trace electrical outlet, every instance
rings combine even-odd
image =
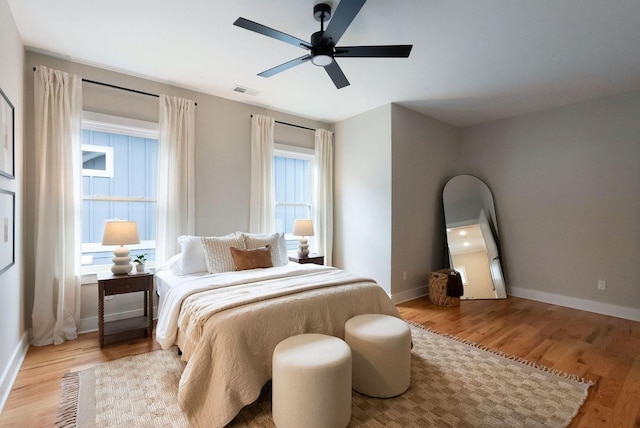
[[[598,280],[597,286],[599,290],[605,290],[606,288],[606,284],[605,280]]]
[[[403,280],[407,280],[408,276],[407,271],[404,271],[403,274]]]

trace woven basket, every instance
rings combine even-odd
[[[447,291],[448,275],[451,270],[447,269],[442,269],[435,272],[431,272],[429,284],[429,299],[432,304],[440,306],[460,306],[460,298],[447,296]]]

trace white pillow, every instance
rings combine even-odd
[[[177,238],[181,247],[182,261],[180,271],[180,275],[187,275],[197,273],[207,272],[207,266],[204,249],[203,250],[202,242],[199,236],[183,235]]]
[[[175,275],[181,275],[181,264],[182,254],[180,253],[173,256],[162,266],[157,271],[167,270],[171,271]]]
[[[243,235],[234,234],[221,237],[200,237],[204,250],[207,269],[209,273],[218,273],[235,271],[235,264],[233,260],[230,248],[234,247],[242,250],[246,249]]]
[[[236,233],[244,235],[246,250],[255,249],[269,245],[271,249],[271,253],[272,263],[274,267],[288,265],[288,258],[285,239],[284,238],[284,234],[276,233],[271,235],[244,233],[238,232]]]

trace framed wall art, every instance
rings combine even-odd
[[[14,107],[0,87],[0,172],[0,176],[4,176],[13,179],[14,177],[14,155],[15,133],[15,116]]]
[[[15,262],[15,193],[7,190],[0,189],[0,274],[9,269]]]

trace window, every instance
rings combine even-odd
[[[146,253],[149,261],[155,261],[156,211],[158,151],[158,124],[117,117],[85,112],[83,116],[82,133],[82,153],[83,159],[82,186],[83,211],[82,226],[82,264],[84,273],[95,272],[112,264],[113,248],[101,246],[105,221],[115,218],[136,221],[141,243],[129,246],[132,258],[139,254]]]
[[[295,219],[312,219],[313,208],[312,204],[313,192],[312,182],[313,178],[314,150],[276,144],[274,152],[274,173],[276,224],[276,231],[284,231],[288,250],[295,250],[298,245],[298,238],[291,235]]]
[[[86,176],[113,177],[113,147],[103,146],[98,146],[87,144],[82,144],[82,175]]]

